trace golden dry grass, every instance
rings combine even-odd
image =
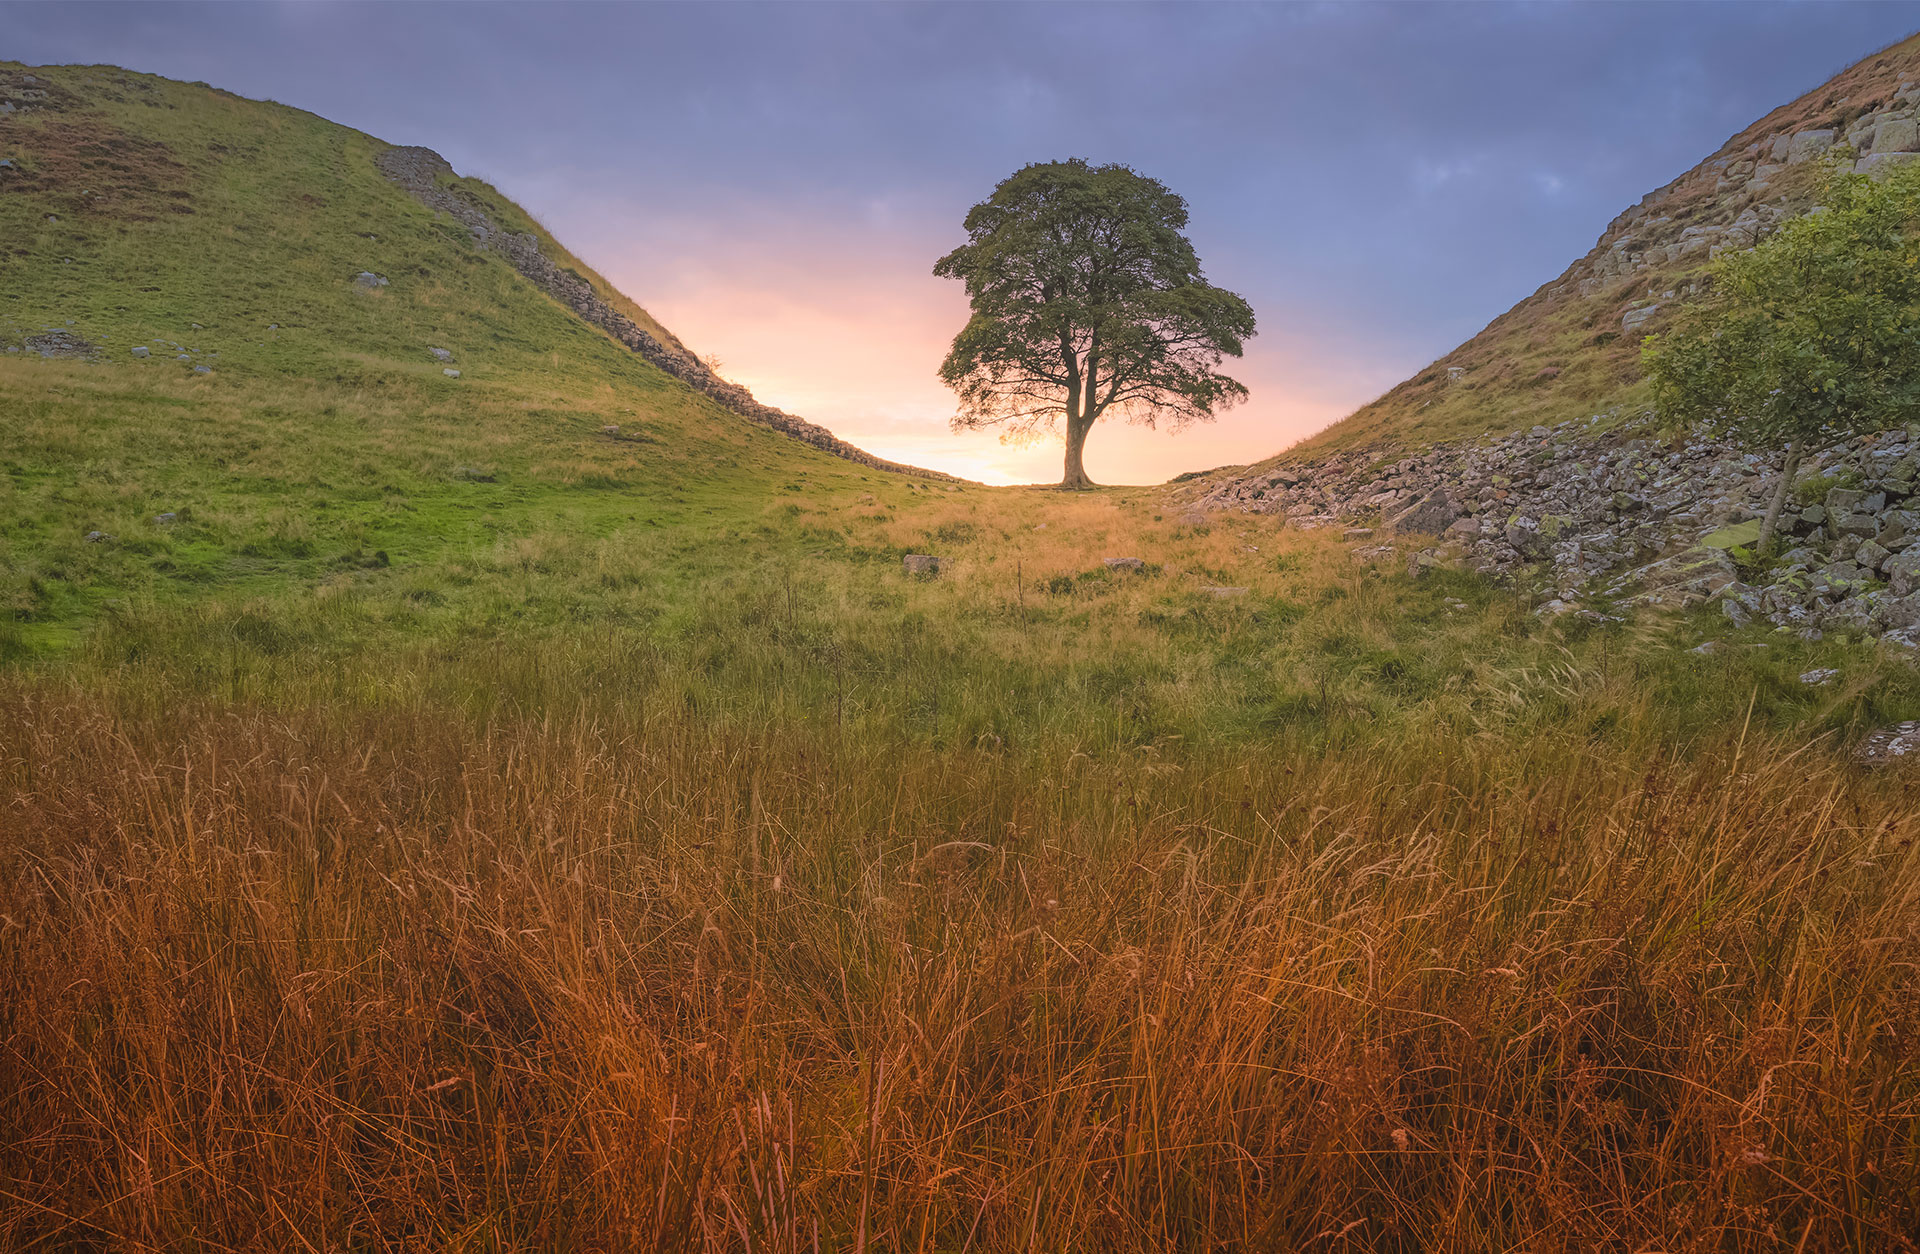
[[[1920,1177],[1914,785],[1750,734],[1685,756],[1567,739],[1410,736],[1322,756],[1246,745],[1193,746],[1181,755],[1004,754],[838,735],[831,724],[724,728],[672,704],[471,723],[436,707],[267,711],[198,700],[159,710],[73,684],[15,682],[0,693],[0,1246],[10,1249],[1911,1250]]]

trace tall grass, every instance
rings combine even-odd
[[[716,721],[679,702],[553,704],[549,717],[466,716],[433,701],[264,708],[203,697],[161,709],[77,683],[21,680],[0,691],[0,1247],[145,1249],[1270,1250],[1907,1249],[1920,1218],[1916,816],[1911,779],[1858,776],[1819,751],[1738,727],[1686,753],[1659,748],[1653,701],[1630,713],[1619,735],[1449,736],[1439,727],[1327,752],[1240,740],[1087,754],[1062,745],[1015,752],[846,733],[830,721]]]

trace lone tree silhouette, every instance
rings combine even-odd
[[[939,370],[960,399],[955,430],[1002,426],[1016,439],[1065,426],[1064,489],[1092,487],[1083,465],[1084,443],[1093,425],[1112,412],[1149,427],[1165,422],[1175,431],[1246,398],[1247,388],[1215,370],[1224,356],[1241,356],[1243,341],[1254,334],[1254,312],[1241,297],[1206,283],[1193,247],[1182,232],[1189,220],[1186,202],[1162,184],[1119,164],[1094,166],[1077,159],[1027,166],[999,184],[964,220],[969,240],[936,263],[933,274],[965,282],[972,313]]]

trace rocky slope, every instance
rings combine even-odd
[[[1811,207],[1819,178],[1830,165],[1874,174],[1920,157],[1920,36],[1867,59],[1727,141],[1713,156],[1617,217],[1591,252],[1461,347],[1329,431],[1257,467],[1217,473],[1182,489],[1190,508],[1284,514],[1302,527],[1342,526],[1363,558],[1400,552],[1389,536],[1441,536],[1441,544],[1414,552],[1415,566],[1456,559],[1496,574],[1539,573],[1554,595],[1548,611],[1598,614],[1633,603],[1688,604],[1715,597],[1736,625],[1759,619],[1808,635],[1841,629],[1915,646],[1920,634],[1920,427],[1829,448],[1804,463],[1784,526],[1793,544],[1779,560],[1755,565],[1747,551],[1778,477],[1761,458],[1709,439],[1662,439],[1636,390],[1638,342],[1696,287],[1701,266],[1725,249],[1753,247],[1784,220]]]
[[[1761,458],[1711,440],[1662,440],[1645,420],[1624,423],[1597,416],[1486,441],[1444,445],[1399,458],[1354,449],[1304,457],[1198,492],[1195,507],[1284,515],[1300,529],[1341,526],[1362,560],[1398,554],[1407,538],[1415,538],[1414,567],[1458,560],[1490,573],[1513,574],[1538,568],[1555,597],[1546,611],[1603,614],[1634,604],[1689,605],[1716,598],[1736,626],[1758,618],[1810,635],[1841,628],[1920,648],[1920,426],[1829,447],[1806,460],[1782,526],[1792,546],[1774,562],[1755,565],[1747,552],[1778,476]]]
[[[1704,264],[1723,249],[1750,247],[1785,218],[1810,208],[1823,164],[1830,161],[1869,171],[1920,159],[1920,35],[1865,59],[1732,137],[1706,159],[1617,216],[1588,253],[1465,343],[1301,447],[1309,450],[1393,443],[1405,447],[1507,432],[1578,418],[1636,401],[1639,340],[1660,328],[1667,309],[1690,292]]]

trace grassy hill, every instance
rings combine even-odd
[[[103,67],[0,71],[0,293],[0,471],[0,1249],[1073,1250],[1898,1249],[1920,1225],[1920,826],[1909,773],[1856,769],[1846,752],[1869,728],[1920,716],[1920,674],[1870,643],[1733,630],[1712,610],[1543,618],[1531,585],[1373,559],[1269,517],[1187,519],[1154,490],[1062,494],[917,479],[846,461],[739,416],[592,328],[374,171],[378,141],[295,111]],[[541,249],[645,327],[660,328],[542,236]],[[463,186],[499,222],[539,230],[483,184]],[[947,559],[936,579],[905,574],[904,552]]]
[[[1911,136],[1920,79],[1920,35],[1872,55],[1742,130],[1692,168],[1618,215],[1589,252],[1469,340],[1342,421],[1295,447],[1310,452],[1377,444],[1423,447],[1436,441],[1478,437],[1646,405],[1639,369],[1639,342],[1664,324],[1660,311],[1683,301],[1718,248],[1748,246],[1784,216],[1803,212],[1813,203],[1824,160],[1875,159],[1920,148]],[[1809,139],[1794,151],[1793,138],[1829,131],[1830,150]],[[1876,119],[1895,120],[1875,149]]]
[[[10,415],[0,475],[0,651],[71,645],[107,608],[229,600],[346,579],[377,590],[428,580],[450,601],[444,568],[513,536],[586,547],[621,528],[756,527],[809,491],[879,485],[890,476],[825,456],[727,412],[582,321],[375,171],[380,141],[296,110],[107,67],[27,68],[0,62],[0,96],[15,106],[0,118],[0,187],[0,408]],[[504,226],[535,233],[544,252],[665,343],[678,341],[483,183],[460,184]],[[363,271],[387,280],[383,287],[355,282]]]

